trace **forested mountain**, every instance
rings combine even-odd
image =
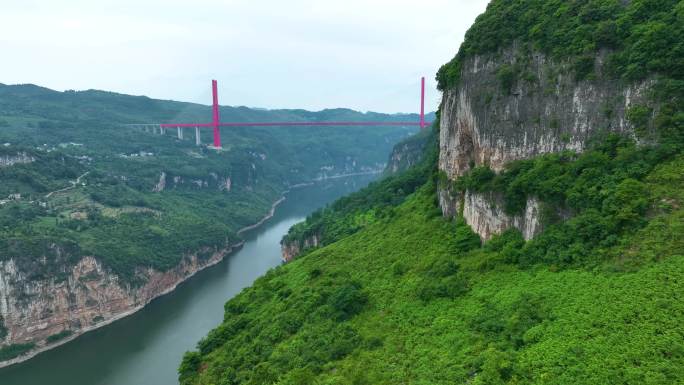
[[[188,129],[180,140],[175,129],[162,135],[125,126],[130,123],[203,122],[210,120],[211,108],[203,105],[158,100],[99,91],[59,92],[31,85],[1,86],[0,94],[0,302],[0,362],[77,334],[82,330],[104,324],[142,306],[198,270],[216,262],[241,242],[237,231],[262,219],[290,186],[340,174],[381,172],[393,145],[418,129],[413,127],[283,127],[222,129],[224,148],[219,151],[195,144],[194,129]],[[418,121],[418,115],[389,115],[337,109],[314,112],[299,110],[259,110],[242,107],[221,107],[223,121],[325,121],[329,120]],[[202,131],[202,143],[210,143],[211,130]]]
[[[493,0],[468,33],[455,58],[436,74],[443,97],[432,135],[412,141],[426,143],[421,162],[340,200],[293,227],[283,241],[285,255],[293,261],[270,272],[225,305],[225,321],[198,343],[196,350],[186,354],[178,372],[181,384],[668,384],[684,382],[684,305],[680,298],[684,285],[684,78],[684,2],[675,0],[520,0]],[[394,152],[416,150],[404,142]]]

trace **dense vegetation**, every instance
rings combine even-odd
[[[127,282],[138,284],[146,279],[136,275],[137,268],[143,266],[163,270],[175,267],[184,255],[195,253],[204,259],[215,251],[237,242],[236,230],[256,221],[268,212],[271,205],[288,186],[332,174],[379,170],[393,145],[416,129],[411,127],[338,128],[332,127],[236,128],[222,131],[225,150],[219,152],[194,145],[194,130],[186,130],[184,140],[179,140],[171,130],[164,136],[123,127],[122,123],[205,121],[211,114],[208,106],[149,99],[98,91],[58,92],[30,85],[0,86],[0,157],[29,159],[29,163],[17,163],[0,169],[0,260],[13,258],[30,279],[45,277],[64,277],[65,269],[84,255],[94,255]],[[391,120],[417,120],[417,116],[364,113],[341,109],[312,112],[300,110],[256,110],[243,107],[221,107],[223,120],[242,121]],[[209,142],[209,132],[203,132],[203,143]]]
[[[680,299],[684,284],[684,86],[684,2],[673,0],[512,0],[493,0],[468,33],[458,54],[436,74],[441,91],[457,86],[463,61],[475,54],[493,54],[516,44],[520,58],[536,50],[561,63],[580,81],[596,80],[597,53],[604,48],[608,55],[599,75],[624,83],[655,78],[651,106],[632,106],[626,116],[635,128],[635,137],[608,135],[596,138],[583,154],[564,152],[510,163],[499,175],[486,167],[475,167],[451,186],[453,192],[475,191],[496,196],[510,215],[520,213],[529,197],[542,201],[544,232],[527,242],[518,230],[509,230],[483,243],[462,218],[444,219],[437,204],[437,187],[449,183],[436,169],[435,157],[401,175],[385,179],[314,214],[291,230],[285,242],[301,242],[312,234],[322,237],[323,247],[308,251],[290,263],[273,270],[226,304],[224,322],[186,354],[178,371],[181,384],[492,384],[666,384],[684,383],[684,305]],[[522,74],[515,64],[496,69],[502,87],[509,90]],[[646,136],[647,127],[656,127],[656,137]]]
[[[6,346],[0,347],[0,361],[3,361],[11,359],[21,355],[29,351],[35,347],[35,344],[31,343],[26,344],[14,344]]]
[[[566,156],[562,163],[546,157],[531,161],[546,170],[533,185],[564,176],[568,168],[592,170],[590,159],[605,174],[606,194],[596,191],[612,220],[630,225],[594,230],[604,222],[569,225],[546,236],[525,244],[519,233],[511,230],[483,244],[461,220],[446,221],[437,206],[435,186],[441,181],[434,168],[424,186],[385,216],[351,235],[274,270],[226,304],[225,321],[198,344],[198,351],[187,353],[180,368],[181,384],[394,384],[398,383],[549,384],[586,384],[607,383],[662,384],[684,382],[683,307],[678,294],[684,287],[684,240],[679,236],[684,230],[684,158],[681,154],[660,158],[638,173],[639,195],[632,192],[624,173],[635,168],[634,163],[620,166],[612,162],[619,156],[648,157],[649,149],[638,150],[626,141],[611,140],[584,156]],[[556,251],[568,249],[574,257],[560,261],[530,257],[521,262],[536,242]],[[614,239],[588,254],[566,244],[567,238],[601,236]],[[639,219],[635,226],[633,211],[645,209]]]
[[[459,51],[453,60],[441,67],[437,74],[438,88],[444,90],[454,87],[459,81],[463,60],[475,54],[494,54],[517,43],[523,59],[529,51],[544,52],[557,61],[569,63],[569,71],[573,72],[578,80],[595,78],[594,69],[598,67],[596,58],[599,50],[607,50],[609,54],[606,62],[601,64],[603,74],[613,81],[632,82],[650,77],[656,79],[657,83],[652,96],[653,103],[661,106],[651,119],[662,144],[670,141],[681,143],[684,139],[684,24],[684,3],[680,0],[578,0],[570,1],[548,0],[494,0],[469,30]],[[514,67],[504,66],[498,72],[503,88],[509,87],[520,76]],[[647,106],[634,106],[643,111]]]
[[[64,331],[51,335],[46,338],[46,342],[51,343],[53,343],[64,339],[74,334],[71,330],[64,330]]]
[[[633,232],[647,224],[646,213],[674,210],[670,201],[654,202],[648,200],[648,178],[656,167],[677,157],[681,150],[666,146],[648,147],[637,147],[633,140],[611,134],[580,155],[570,152],[544,155],[536,158],[511,162],[501,173],[496,174],[486,166],[474,168],[454,183],[455,191],[487,192],[502,196],[505,211],[510,214],[519,214],[524,210],[528,197],[536,197],[543,202],[542,220],[545,231],[521,250],[508,256],[512,260],[525,264],[531,264],[542,261],[559,265],[571,264],[593,258],[593,263],[602,260],[604,252],[618,243],[621,235]],[[667,171],[661,170],[659,177],[675,181],[681,177],[682,163],[675,163]]]
[[[423,159],[417,166],[372,183],[365,188],[340,199],[327,207],[318,210],[308,216],[306,220],[292,227],[282,241],[285,244],[298,244],[302,247],[307,239],[313,236],[317,237],[321,246],[329,244],[350,235],[375,222],[393,216],[393,208],[397,206],[424,184],[431,172],[436,161],[438,151],[437,142],[438,122],[429,130],[416,135],[417,140],[421,142],[418,150],[425,152]],[[403,148],[404,142],[397,144],[396,148]]]
[[[0,339],[4,339],[6,336],[8,331],[4,324],[4,319],[0,314]]]
[[[465,40],[455,58],[439,70],[438,78],[442,90],[457,84],[461,60],[470,55],[494,52],[515,42],[526,44],[532,49],[548,53],[557,58],[574,58],[577,68],[588,60],[593,63],[597,50],[604,48],[613,50],[610,60],[614,75],[631,79],[639,79],[653,73],[659,73],[678,80],[684,80],[684,63],[680,60],[684,55],[684,3],[678,0],[581,0],[562,2],[555,0],[518,0],[514,1],[494,0],[489,5],[486,12],[479,16],[467,33]]]

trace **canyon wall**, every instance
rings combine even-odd
[[[302,253],[308,249],[314,248],[320,246],[320,237],[317,233],[306,238],[302,241],[297,240],[290,242],[281,242],[281,248],[282,258],[284,262],[288,262],[294,259]]]
[[[0,167],[7,167],[11,166],[15,164],[22,164],[31,163],[35,161],[34,157],[29,155],[26,153],[18,153],[14,155],[0,155]]]
[[[406,170],[420,163],[424,158],[426,153],[426,149],[431,139],[430,132],[430,128],[424,128],[421,132],[406,139],[394,146],[386,167],[384,173],[386,175],[395,174]]]
[[[591,76],[584,80],[578,80],[570,64],[552,60],[543,54],[525,52],[513,47],[494,54],[469,56],[462,61],[460,80],[456,87],[444,91],[441,111],[439,169],[445,173],[448,181],[453,181],[474,166],[486,165],[496,172],[501,171],[508,162],[547,153],[568,150],[582,152],[592,137],[601,132],[615,132],[633,134],[633,128],[627,118],[627,112],[632,105],[650,105],[649,92],[653,80],[629,84],[614,80],[604,73],[605,51],[597,56]],[[517,217],[507,216],[501,209],[497,197],[473,192],[459,194],[452,192],[447,183],[439,192],[439,202],[445,216],[452,216],[462,213],[465,219],[482,238],[486,239],[510,227],[516,227],[529,239],[541,230],[539,202],[530,198],[523,216]],[[651,106],[655,114],[658,106]]]
[[[137,270],[136,276],[145,283],[134,287],[108,271],[95,257],[84,257],[72,266],[63,265],[59,273],[40,278],[32,277],[28,271],[20,268],[14,259],[0,261],[0,314],[4,333],[0,334],[0,347],[9,345],[33,343],[37,347],[29,354],[1,363],[0,367],[29,358],[34,354],[135,312],[155,298],[172,291],[177,285],[202,269],[220,262],[226,254],[238,245],[212,252],[208,258],[200,258],[196,255],[185,256],[178,266],[164,273],[150,268]],[[65,339],[54,340],[61,332]],[[212,250],[202,250],[208,254]]]

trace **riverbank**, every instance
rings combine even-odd
[[[70,385],[74,384],[121,385],[141,384],[150,385],[162,385],[177,384],[177,366],[186,351],[194,349],[198,341],[223,321],[225,303],[271,269],[282,265],[280,241],[290,228],[316,210],[365,186],[373,180],[372,175],[331,180],[291,189],[285,200],[278,204],[273,216],[256,229],[243,232],[240,238],[245,240],[244,244],[211,269],[205,269],[170,292],[131,315],[109,325],[87,333],[69,343],[42,353],[23,363],[0,369],[0,384],[5,385]],[[271,213],[267,205],[253,222]],[[280,198],[274,195],[270,201],[274,203]]]
[[[198,264],[196,269],[194,269],[172,281],[172,283],[148,298],[138,305],[99,322],[93,325],[87,326],[60,340],[55,342],[39,346],[26,353],[12,359],[0,362],[0,369],[27,361],[35,357],[40,354],[68,343],[85,334],[104,327],[129,316],[143,309],[153,301],[172,292],[181,284],[194,276],[198,273],[223,261],[225,257],[230,255],[241,248],[244,244],[244,240],[220,250],[215,253],[208,259],[206,263]],[[260,220],[251,225],[240,228],[237,232],[238,235],[261,226],[267,221],[273,217],[278,206],[286,200],[285,195],[291,191],[288,189],[282,193],[281,197],[272,204],[267,214],[263,216]],[[187,256],[180,265],[173,269],[177,269],[186,263]]]
[[[277,206],[281,204],[286,199],[285,195],[291,191],[287,190],[282,193],[282,196],[278,200],[273,203],[268,214],[266,215],[260,220],[254,224],[244,227],[238,230],[237,235],[240,236],[244,232],[254,229],[260,226],[268,220],[274,216]]]
[[[384,167],[380,168],[374,170],[361,172],[341,174],[337,174],[329,176],[324,176],[318,177],[314,179],[315,182],[333,179],[337,179],[347,177],[359,176],[374,175],[380,174],[384,172]]]

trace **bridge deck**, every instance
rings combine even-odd
[[[262,127],[285,126],[420,126],[421,122],[220,122],[217,126],[226,127]],[[214,123],[179,123],[181,124],[168,123],[158,125],[163,128],[190,127],[213,127]],[[430,122],[425,122],[424,125],[430,125]]]

